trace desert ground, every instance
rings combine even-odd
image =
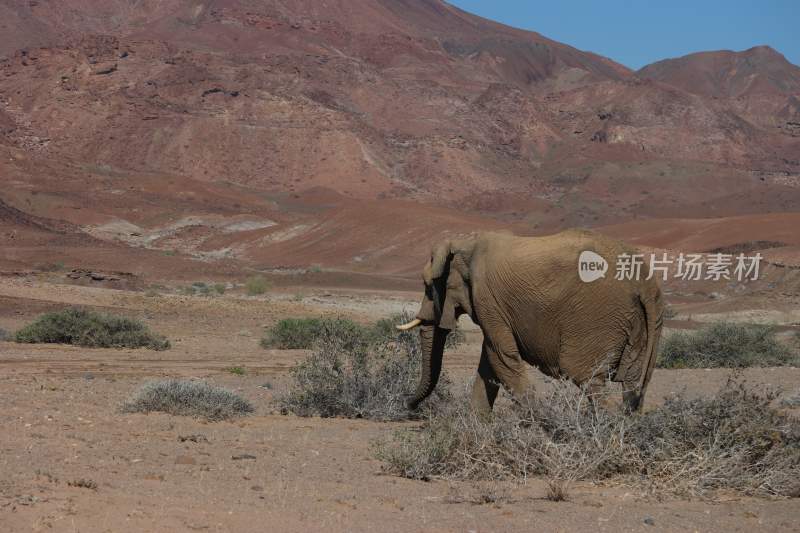
[[[306,418],[277,414],[270,400],[289,385],[289,369],[308,354],[302,350],[266,350],[257,344],[266,326],[285,316],[346,316],[363,322],[416,306],[417,294],[413,291],[284,286],[257,297],[231,291],[218,297],[182,296],[164,286],[160,292],[123,290],[66,283],[59,274],[0,277],[0,328],[15,330],[45,311],[78,305],[140,318],[173,342],[170,351],[95,349],[58,345],[25,345],[0,341],[0,402],[3,406],[0,439],[0,523],[3,531],[302,531],[307,530],[352,531],[580,531],[712,531],[795,530],[800,522],[800,507],[794,499],[765,499],[718,493],[712,498],[685,498],[647,493],[638,488],[616,484],[575,483],[566,502],[547,501],[543,479],[530,479],[526,484],[414,481],[386,474],[370,449],[374,441],[395,429],[419,422],[382,423],[364,420]],[[215,423],[163,414],[122,414],[119,407],[146,380],[168,376],[203,379],[236,392],[256,405],[254,415]],[[715,391],[731,375],[731,370],[656,370],[646,403],[652,407],[673,391],[697,395]],[[457,386],[466,385],[477,363],[481,331],[465,323],[467,342],[445,357],[446,368]],[[751,385],[779,387],[788,395],[800,390],[800,368],[747,369],[743,374]],[[245,375],[234,375],[226,369],[234,365],[244,367]],[[531,368],[532,382],[543,387],[542,376]]]

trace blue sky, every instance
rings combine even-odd
[[[545,36],[581,49],[601,54],[634,69],[655,61],[699,51],[728,49],[740,51],[756,45],[769,44],[796,65],[800,65],[800,0],[692,0],[474,0],[448,0],[451,4],[470,12],[505,24],[538,32]]]

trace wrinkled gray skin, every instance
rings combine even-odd
[[[567,377],[579,385],[588,384],[591,393],[604,386],[607,379],[623,383],[623,402],[629,411],[639,410],[652,373],[662,325],[663,306],[660,289],[654,278],[648,281],[648,267],[643,264],[639,280],[615,280],[616,260],[619,254],[636,252],[621,243],[589,231],[570,230],[545,237],[518,237],[508,234],[485,233],[443,242],[435,247],[423,272],[425,293],[418,315],[423,357],[423,369],[417,389],[407,400],[407,406],[413,410],[435,389],[441,370],[445,339],[463,313],[483,330],[484,339],[478,370],[471,396],[471,404],[477,411],[490,412],[501,384],[516,398],[528,387],[524,362],[536,366],[550,377]],[[606,276],[590,283],[581,282],[578,273],[578,257],[583,250],[592,250],[607,259],[609,266]]]

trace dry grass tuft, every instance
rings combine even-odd
[[[546,495],[546,498],[551,501],[556,502],[566,501],[568,496],[567,481],[559,479],[552,478],[548,480]]]
[[[164,412],[169,414],[195,417],[213,421],[224,420],[252,413],[254,409],[250,403],[237,395],[225,389],[212,386],[204,382],[172,379],[148,382],[128,401],[123,405],[122,412],[135,413]]]

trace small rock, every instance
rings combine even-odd
[[[262,492],[264,489],[265,488],[259,485],[255,485],[251,487],[251,490],[258,492]]]
[[[786,397],[781,400],[781,405],[785,407],[800,407],[800,388],[794,394],[794,395]]]
[[[249,454],[242,454],[238,455],[232,456],[232,460],[255,460],[256,456]]]
[[[175,464],[192,465],[196,464],[196,462],[194,458],[190,456],[184,455],[180,455],[176,457]]]
[[[655,520],[651,517],[646,517],[643,521],[644,523],[648,525],[653,526],[655,525]]]
[[[197,443],[203,442],[207,443],[209,442],[208,438],[204,435],[200,434],[192,434],[184,436],[178,436],[178,440],[181,442],[191,441]]]

